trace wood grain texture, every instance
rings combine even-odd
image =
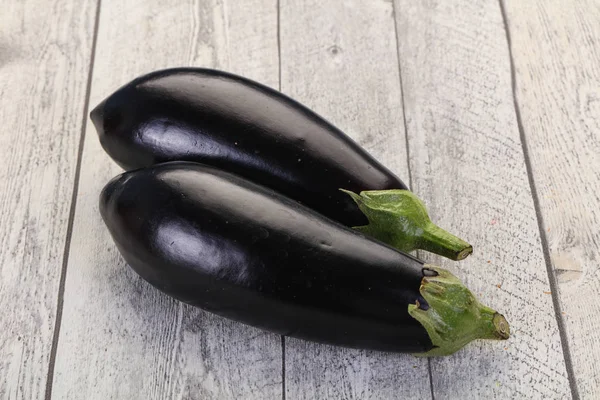
[[[220,318],[174,301],[148,285],[126,266],[110,238],[98,212],[98,195],[104,183],[121,171],[102,150],[92,125],[87,128],[64,300],[64,309],[53,388],[55,399],[282,399],[282,358],[280,337]],[[215,67],[240,73],[275,87],[278,83],[277,10],[275,0],[256,0],[233,4],[225,1],[104,0],[101,7],[99,32],[92,84],[91,107],[95,105],[121,85],[141,74],[160,68],[189,65]]]
[[[64,249],[67,231],[88,74],[93,32],[94,2],[79,5],[63,0],[40,1],[36,0],[13,1],[1,0],[0,6],[0,165],[0,399],[43,399],[53,336]]]
[[[392,3],[384,1],[341,1],[329,2],[290,0],[281,0],[280,20],[281,48],[281,89],[328,119],[347,133],[408,183],[408,174],[403,119]],[[430,399],[431,393],[427,361],[413,356],[344,349],[286,338],[285,358],[286,400],[307,399]]]
[[[480,295],[482,301],[503,313],[511,324],[512,338],[506,342],[475,342],[452,357],[431,360],[435,399],[479,399],[484,398],[563,399],[571,396],[540,238],[512,96],[509,50],[498,0],[472,1],[460,0],[415,2],[407,0],[395,0],[399,45],[411,170],[415,191],[424,198],[435,221],[468,239],[474,246],[474,254],[463,262],[453,263],[446,260],[435,260],[458,274],[470,288]]]
[[[559,293],[577,385],[582,399],[600,399],[600,334],[600,304],[597,300],[600,293],[600,268],[597,261],[600,257],[600,193],[600,93],[600,4],[595,1],[576,1],[567,7],[559,0],[547,1],[506,2],[506,6],[516,75],[516,92],[535,182],[552,264],[559,284]]]

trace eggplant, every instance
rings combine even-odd
[[[490,308],[481,305],[464,285],[447,271],[430,265],[336,222],[272,190],[219,169],[191,162],[171,162],[124,173],[105,185],[100,196],[100,213],[120,253],[137,274],[161,291],[181,301],[233,320],[279,334],[332,345],[395,352],[410,352],[428,356],[452,354],[474,339],[506,339],[509,335],[509,325],[504,317]]]
[[[468,243],[433,224],[422,201],[409,191],[406,184],[341,131],[311,110],[277,91],[245,78],[215,70],[195,68],[179,68],[159,71],[142,76],[123,86],[93,109],[90,115],[105,151],[125,170],[133,170],[168,161],[194,161],[223,169],[275,190],[345,225],[354,227],[403,251],[422,249],[456,260],[465,259],[473,250]]]

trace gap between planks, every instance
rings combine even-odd
[[[55,365],[63,311],[66,276],[70,250],[78,192],[85,134],[87,127],[92,78],[93,74],[97,41],[101,3],[102,0],[97,0],[96,7],[92,40],[92,46],[88,71],[88,76],[83,111],[81,133],[80,133],[74,179],[70,208],[67,226],[66,236],[57,299],[57,305],[53,338],[49,360],[48,370],[46,378],[45,400],[51,400]]]
[[[281,61],[281,32],[280,25],[281,21],[280,14],[281,5],[280,4],[280,0],[277,0],[276,6],[277,8],[277,41],[278,63],[278,88],[281,93],[281,78],[282,74]],[[281,339],[282,365],[281,363],[282,370],[281,372],[282,382],[282,400],[286,400],[286,366],[285,351],[286,347],[285,336],[282,334]]]
[[[399,84],[402,107],[402,113],[405,136],[405,144],[409,187],[412,191],[414,184],[412,174],[412,169],[410,161],[410,149],[407,123],[406,116],[407,111],[405,105],[404,90],[402,76],[401,58],[399,42],[398,27],[398,20],[396,14],[396,2],[392,0],[392,13],[396,46],[396,51],[398,67]],[[435,400],[435,395],[431,363],[431,359],[427,358],[427,368],[429,380],[431,400]],[[417,256],[420,256],[420,251],[417,251]]]
[[[511,82],[514,107],[528,178],[533,200],[543,253],[550,286],[553,305],[558,326],[565,364],[572,396],[576,400],[580,398],[577,387],[571,355],[559,298],[558,295],[558,282],[551,263],[548,241],[544,224],[543,216],[541,211],[538,193],[532,171],[532,167],[530,157],[526,136],[523,125],[520,107],[516,92],[517,81],[512,48],[512,42],[504,0],[499,0],[500,11],[501,11],[509,55]]]

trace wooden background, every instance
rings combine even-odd
[[[600,252],[600,2],[591,0],[332,0],[105,0],[76,2],[68,0],[0,0],[0,381],[0,399],[531,399],[600,398]],[[98,213],[97,200],[102,185],[121,170],[103,153],[88,117],[89,110],[118,87],[137,76],[155,69],[178,66],[216,67],[252,78],[294,97],[339,126],[405,180],[426,201],[434,221],[468,239],[476,247],[473,256],[460,263],[423,256],[457,273],[485,302],[507,315],[514,335],[506,342],[475,342],[454,356],[434,359],[336,348],[268,334],[177,303],[149,286],[128,269],[110,239]]]

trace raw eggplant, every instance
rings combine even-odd
[[[313,341],[343,346],[397,352],[414,352],[426,355],[446,355],[455,352],[475,338],[506,339],[509,335],[509,327],[503,316],[479,303],[467,288],[447,271],[431,266],[331,220],[284,196],[232,174],[200,164],[187,162],[171,162],[122,174],[107,184],[100,195],[101,215],[123,257],[139,275],[160,290],[179,300],[231,319],[276,333]]]
[[[424,249],[458,261],[473,252],[469,244],[432,223],[423,204],[398,177],[376,160],[340,130],[304,106],[276,91],[253,81],[221,71],[195,68],[182,68],[159,71],[138,78],[117,90],[91,112],[91,118],[98,132],[102,146],[115,161],[127,171],[167,161],[179,160],[200,162],[231,172],[273,189],[347,226],[357,227],[365,233],[404,251]]]

